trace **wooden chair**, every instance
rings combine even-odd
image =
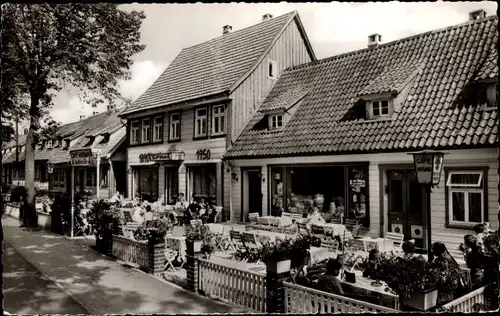
[[[355,226],[358,225],[358,221],[354,219],[345,219],[344,222],[345,227],[346,225],[346,229],[352,232]]]
[[[178,253],[177,251],[167,246],[165,246],[165,248],[164,253],[166,262],[164,267],[167,272],[170,267],[175,273],[177,270],[172,263],[172,259],[173,260],[177,257]],[[180,267],[181,270],[184,263],[184,261]]]
[[[190,220],[190,225],[192,226],[203,225],[203,223],[201,219],[196,219],[194,220]]]
[[[393,232],[387,232],[385,236],[386,239],[391,240],[394,247],[397,248],[401,248],[404,240],[404,234],[397,233]]]
[[[302,220],[303,216],[302,218],[302,214],[293,213],[291,214],[292,222],[293,223],[294,223],[298,220]]]
[[[258,225],[259,219],[259,213],[249,213],[248,215],[249,221],[251,224]]]
[[[281,217],[291,217],[291,213],[287,212],[282,212]]]
[[[240,232],[231,230],[230,233],[230,238],[231,244],[233,248],[235,251],[239,250],[245,252],[246,252],[246,248],[243,242],[242,235]],[[246,261],[246,259],[243,260]]]
[[[321,248],[325,248],[332,252],[337,252],[339,247],[339,244],[338,240],[330,239],[323,239],[321,242]]]
[[[337,224],[342,224],[342,219],[337,217],[333,217],[332,219],[331,217],[330,223]]]
[[[255,234],[247,232],[242,232],[241,235],[243,244],[247,250],[252,249],[258,249],[259,247],[259,245],[257,243]]]
[[[311,235],[321,240],[326,239],[326,235],[324,226],[318,225],[316,224],[312,224],[311,227]]]
[[[354,238],[360,238],[361,236],[361,231],[362,225],[360,224],[358,224],[354,226],[352,230],[352,234]]]

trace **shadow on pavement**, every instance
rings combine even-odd
[[[6,242],[12,245],[23,257],[27,258],[38,269],[53,278],[92,312],[101,314],[122,313],[221,313],[239,312],[237,308],[182,290],[130,268],[127,268],[87,247],[74,242],[63,237],[43,232],[37,232],[21,229],[6,222],[4,217],[4,233]],[[32,298],[37,300],[40,294],[31,293]],[[40,304],[44,301],[43,297],[32,304]],[[58,309],[47,311],[53,313],[59,313]],[[36,313],[44,311],[35,307]],[[6,265],[5,272],[10,268]]]

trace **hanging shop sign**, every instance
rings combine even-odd
[[[140,163],[146,163],[154,161],[180,161],[184,160],[185,155],[184,152],[165,152],[163,153],[148,153],[140,154],[139,157]]]
[[[94,153],[90,150],[84,150],[80,151],[74,151],[70,153],[71,159],[71,165],[74,166],[93,166],[97,165],[97,160],[98,154]]]
[[[53,172],[53,164],[49,163],[47,163],[47,172],[50,174],[54,173]]]
[[[209,149],[198,149],[196,153],[197,160],[209,160],[211,156],[211,153]]]

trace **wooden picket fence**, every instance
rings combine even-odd
[[[365,313],[369,312],[378,313],[398,313],[399,311],[394,309],[357,300],[309,288],[295,284],[284,282],[285,292],[285,313]]]
[[[232,267],[202,259],[197,259],[199,262],[199,280],[198,288],[204,292],[207,296],[227,301],[238,306],[251,309],[257,312],[265,312],[266,306],[266,285],[265,276],[248,271],[239,270]]]
[[[441,307],[447,311],[455,313],[456,312],[463,313],[467,313],[474,312],[474,304],[484,304],[485,302],[484,294],[485,286],[477,289],[448,303]]]
[[[113,235],[112,255],[118,259],[123,261],[137,265],[141,268],[148,268],[149,264],[149,255],[148,246],[147,242],[143,241],[138,241],[121,236]]]

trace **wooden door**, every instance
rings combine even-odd
[[[260,170],[256,171],[248,171],[248,197],[249,213],[259,213],[260,216],[262,216],[262,200],[261,185]]]
[[[416,247],[421,249],[425,249],[425,228],[424,230],[425,219],[423,209],[424,196],[422,189],[417,180],[415,170],[388,170],[387,175],[388,209],[388,231],[402,233],[405,235],[405,240],[414,239]]]

